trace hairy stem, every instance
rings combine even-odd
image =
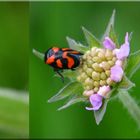
[[[120,91],[118,95],[118,97],[123,104],[124,106],[128,111],[132,117],[136,122],[139,128],[140,128],[140,108],[136,102],[127,91],[121,90]]]

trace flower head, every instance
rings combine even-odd
[[[93,107],[92,108],[88,108],[88,110],[95,110],[100,109],[100,108],[102,104],[102,100],[100,99],[107,97],[108,94],[111,90],[111,86],[115,83],[113,82],[117,83],[121,81],[123,77],[124,73],[123,66],[124,59],[128,57],[130,49],[128,37],[128,33],[126,33],[125,39],[125,43],[122,45],[121,45],[120,49],[116,49],[116,45],[109,36],[106,36],[103,42],[103,44],[104,48],[101,48],[93,47],[84,54],[83,58],[83,62],[80,68],[79,69],[79,75],[77,78],[77,80],[83,84],[85,91],[83,95],[89,97],[90,103],[91,103]]]

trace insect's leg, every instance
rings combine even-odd
[[[75,71],[75,69],[73,68],[70,69],[73,71]]]
[[[63,72],[63,69],[60,69],[59,72]]]
[[[56,71],[61,78],[63,83],[64,83],[64,78],[62,74],[58,71]]]
[[[62,74],[60,73],[58,69],[54,69],[54,70],[60,77],[63,83],[64,83],[64,78]]]

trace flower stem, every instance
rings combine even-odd
[[[132,117],[136,122],[139,128],[140,128],[140,108],[136,102],[127,91],[121,90],[120,91],[118,95],[118,97],[123,104],[124,106],[128,111]]]

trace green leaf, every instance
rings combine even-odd
[[[55,95],[48,100],[49,103],[59,101],[57,100],[61,100],[73,94],[82,94],[83,89],[81,83],[74,81],[71,82],[66,85]]]
[[[101,47],[101,44],[99,40],[91,33],[86,29],[83,27],[82,28],[82,29],[84,33],[85,37],[90,48],[95,47]]]
[[[107,105],[109,100],[107,99],[105,99],[103,105],[98,111],[94,111],[95,120],[97,125],[99,125],[103,118],[105,114]]]
[[[58,109],[59,111],[67,108],[74,104],[78,103],[79,102],[84,102],[88,99],[87,98],[81,97],[74,96],[76,97],[71,98],[66,104],[59,108]]]
[[[77,43],[75,40],[70,38],[71,37],[66,37],[68,43],[70,48],[84,53],[85,52],[88,50],[88,47],[81,44],[82,43]]]
[[[112,16],[111,16],[108,24],[105,32],[101,40],[103,41],[106,36],[109,36],[109,34],[112,27],[113,30],[114,26],[115,16],[116,11],[114,9],[113,11]]]
[[[131,54],[128,60],[128,62],[126,68],[126,75],[128,78],[132,78],[132,77],[136,71],[140,68],[140,50],[139,50],[136,52]]]
[[[135,86],[136,85],[132,82],[124,75],[123,79],[119,85],[119,88],[123,89],[128,90]]]

